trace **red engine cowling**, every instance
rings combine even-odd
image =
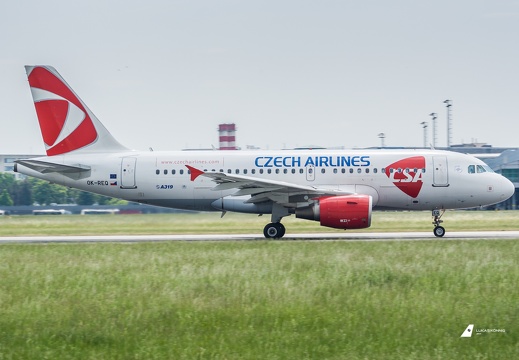
[[[297,218],[319,221],[322,226],[341,229],[360,229],[369,227],[371,223],[372,205],[372,197],[368,195],[347,195],[318,198],[318,202],[310,206],[298,209],[295,212]]]

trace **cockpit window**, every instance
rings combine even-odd
[[[468,168],[468,173],[471,174],[477,173],[494,172],[488,165],[469,165]]]
[[[493,173],[494,171],[487,165],[483,165],[483,168],[488,172],[489,172]]]

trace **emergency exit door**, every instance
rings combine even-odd
[[[433,156],[433,186],[438,187],[445,187],[449,186],[448,175],[448,171],[447,156]]]
[[[120,188],[125,189],[133,189],[137,188],[136,183],[136,157],[123,157],[121,164],[121,183]]]

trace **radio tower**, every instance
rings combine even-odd
[[[447,112],[447,147],[450,147],[451,145],[452,122],[451,116],[451,112],[452,100],[445,100],[444,103],[446,104]]]

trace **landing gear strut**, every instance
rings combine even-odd
[[[279,222],[275,223],[270,223],[266,225],[263,232],[265,237],[265,238],[272,239],[277,239],[282,238],[285,234],[285,229],[284,225]]]
[[[436,237],[443,237],[445,234],[445,228],[439,225],[444,221],[441,218],[445,212],[444,208],[443,210],[436,209],[432,211],[432,215],[434,218],[432,224],[435,226],[433,232]]]
[[[277,203],[273,203],[272,209],[271,222],[265,226],[263,231],[265,238],[270,239],[277,239],[282,238],[285,234],[285,229],[284,225],[280,222],[283,217],[290,215],[288,209]]]

